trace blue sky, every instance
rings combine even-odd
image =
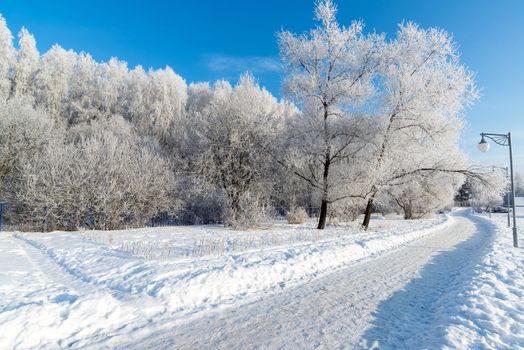
[[[313,24],[313,1],[298,0],[232,1],[162,1],[60,0],[56,1],[2,0],[0,10],[12,31],[17,32],[23,25],[36,36],[39,51],[45,51],[54,43],[79,51],[89,52],[98,60],[108,60],[112,55],[127,61],[130,66],[161,67],[168,65],[188,81],[211,81],[222,78],[234,81],[242,71],[249,70],[274,94],[279,95],[281,74],[275,33],[284,28],[298,33],[308,30]],[[368,31],[384,32],[393,35],[399,22],[410,19],[424,27],[438,26],[452,33],[460,48],[463,63],[475,72],[477,82],[482,91],[482,98],[466,113],[467,125],[460,145],[475,161],[504,166],[507,161],[507,148],[493,146],[489,154],[479,154],[476,150],[480,131],[500,133],[513,131],[516,168],[524,173],[524,1],[514,0],[421,1],[417,0],[390,1],[386,0],[338,0],[339,21],[346,24],[355,19],[364,20]]]

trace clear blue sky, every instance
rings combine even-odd
[[[59,0],[55,1],[3,0],[0,9],[12,31],[17,32],[23,25],[36,36],[39,51],[45,51],[56,42],[65,48],[89,52],[98,60],[108,60],[112,55],[127,61],[130,66],[161,67],[168,65],[188,81],[210,81],[222,78],[234,81],[242,71],[249,70],[274,94],[279,95],[281,77],[275,33],[283,28],[301,33],[312,26],[313,1],[300,0],[232,1],[173,1]],[[481,155],[476,151],[480,131],[501,133],[512,131],[514,138],[516,169],[524,171],[524,1],[516,0],[421,1],[417,0],[338,0],[339,20],[346,24],[355,19],[363,19],[368,30],[393,34],[398,23],[404,20],[412,20],[424,27],[437,26],[451,32],[459,45],[463,61],[476,75],[478,84],[482,90],[482,98],[467,113],[467,125],[461,145],[474,160],[490,164],[505,165],[508,149],[494,146],[489,154]]]

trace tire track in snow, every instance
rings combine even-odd
[[[89,344],[95,341],[103,341],[109,333],[123,329],[128,323],[147,322],[147,313],[136,312],[135,306],[120,302],[112,290],[97,285],[71,271],[51,250],[47,250],[45,246],[17,234],[0,242],[9,247],[18,254],[19,264],[33,275],[42,277],[39,283],[32,284],[30,276],[17,276],[12,281],[25,289],[23,298],[20,297],[20,291],[15,289],[13,301],[5,307],[0,304],[0,344],[11,344],[10,349],[43,349],[92,348]],[[145,309],[149,307],[148,300],[134,300],[137,304]]]
[[[25,255],[35,269],[39,271],[41,276],[46,279],[48,287],[58,287],[62,290],[71,290],[71,295],[75,300],[80,295],[88,295],[95,292],[95,287],[93,286],[84,279],[80,278],[66,269],[58,262],[56,258],[48,253],[44,246],[38,246],[37,243],[15,233],[13,240],[18,247],[23,250]],[[64,297],[66,294],[62,293]]]
[[[59,258],[53,251],[53,250],[38,242],[25,237],[19,234],[15,234],[14,236],[18,241],[23,243],[27,248],[25,249],[30,249],[36,251],[39,257],[45,258],[46,264],[52,263],[55,271],[56,267],[61,270],[62,274],[67,275],[67,279],[81,280],[86,285],[91,285],[93,279],[81,271],[77,269],[72,268],[65,264],[63,258]]]
[[[174,328],[172,331],[154,334],[137,343],[128,344],[122,348],[158,349],[175,348],[179,349],[274,348],[290,349],[295,348],[368,348],[375,346],[382,348],[394,348],[407,343],[421,346],[435,324],[433,317],[440,296],[462,280],[461,270],[467,268],[479,258],[492,241],[492,231],[476,219],[458,216],[452,226],[443,230],[433,233],[402,248],[380,255],[373,259],[358,263],[295,288],[250,304],[211,315]],[[435,273],[434,279],[428,275],[428,271]]]

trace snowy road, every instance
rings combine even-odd
[[[127,344],[122,348],[154,349],[180,348],[184,349],[207,348],[353,348],[413,348],[438,347],[442,345],[441,337],[446,324],[440,324],[439,315],[446,312],[445,300],[453,299],[453,294],[471,274],[471,269],[478,264],[492,243],[495,230],[492,224],[475,217],[460,214],[453,217],[454,222],[449,226],[403,247],[335,272],[326,276],[241,307],[231,308],[150,336],[132,344]]]

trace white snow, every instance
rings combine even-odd
[[[235,340],[251,342],[266,336],[265,344],[270,347],[278,345],[278,336],[267,334],[275,325],[289,324],[289,317],[302,318],[293,329],[304,334],[295,336],[296,343],[306,347],[317,345],[351,347],[355,344],[397,346],[403,342],[402,335],[418,330],[422,336],[413,339],[412,344],[433,344],[452,348],[473,346],[514,348],[522,345],[523,291],[522,254],[511,247],[511,236],[504,227],[497,225],[497,234],[485,219],[463,217],[461,212],[431,220],[409,221],[391,219],[375,220],[371,232],[362,232],[352,225],[332,227],[319,236],[310,224],[297,227],[280,224],[263,230],[236,232],[216,226],[161,228],[106,232],[0,233],[0,345],[12,349],[97,348],[116,345],[144,347],[172,347],[173,335],[190,349],[194,343],[210,347],[212,343],[201,343],[212,336],[218,347]],[[238,318],[251,325],[255,316],[267,329],[252,328],[258,337],[227,337],[241,329],[232,322]],[[412,296],[433,303],[425,310],[413,307]],[[398,307],[403,314],[408,311],[414,315],[395,322],[396,315],[390,313]],[[428,282],[427,273],[438,275],[435,287]],[[345,316],[329,313],[337,308],[352,312]],[[259,319],[266,304],[265,321]],[[330,307],[321,304],[323,299],[331,301]],[[351,329],[340,326],[353,322]],[[403,290],[416,292],[398,295]],[[326,313],[326,318],[318,317],[318,313]]]
[[[193,320],[164,331],[159,331],[138,340],[125,343],[120,348],[144,349],[241,348],[247,346],[257,348],[282,348],[286,349],[305,348],[354,348],[405,349],[442,348],[448,342],[443,331],[447,325],[440,311],[445,310],[452,314],[458,305],[453,299],[452,294],[471,279],[471,271],[491,248],[494,233],[492,225],[484,219],[467,215],[463,210],[453,216],[449,225],[401,247],[349,265],[332,273],[310,280],[305,283],[250,303],[240,308],[231,308]]]
[[[445,335],[445,347],[450,349],[465,348],[512,349],[524,348],[524,251],[522,247],[524,243],[524,208],[517,208],[519,235],[519,249],[513,248],[512,243],[512,229],[507,227],[507,214],[492,214],[496,227],[494,239],[489,251],[471,271],[471,276],[467,276],[465,283],[458,285],[456,289],[447,293],[439,313],[442,325],[447,325],[442,331]]]

